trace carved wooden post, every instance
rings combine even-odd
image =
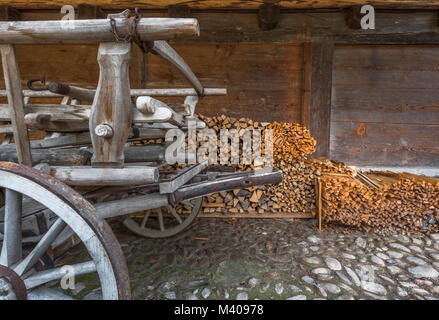
[[[98,60],[100,68],[100,74],[99,81],[92,107],[89,125],[94,153],[91,161],[93,167],[123,167],[124,159],[123,149],[128,137],[132,118],[129,77],[129,63],[131,56],[131,43],[121,43],[109,42],[100,44],[98,54]]]

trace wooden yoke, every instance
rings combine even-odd
[[[130,96],[129,71],[129,64],[131,56],[131,43],[125,43],[108,42],[99,44],[98,59],[100,70],[100,74],[99,81],[93,103],[89,122],[90,132],[94,152],[91,162],[93,167],[123,167],[124,161],[124,146],[127,140],[132,120],[132,104]]]

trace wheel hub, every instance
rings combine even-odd
[[[26,287],[23,281],[17,273],[12,269],[6,266],[0,265],[0,278],[1,282],[7,282],[5,284],[1,283],[0,288],[0,296],[10,296],[10,287],[15,294],[17,300],[27,300],[27,292]]]

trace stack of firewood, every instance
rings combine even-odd
[[[342,176],[326,175],[321,176],[322,186],[322,219],[323,225],[329,228],[341,226],[350,230],[357,230],[367,232],[371,231],[385,233],[392,232],[407,233],[405,234],[439,232],[439,180],[410,174],[401,174],[386,172],[373,172],[375,173]]]
[[[208,128],[214,129],[218,136],[221,129],[273,129],[273,165],[283,171],[283,182],[274,186],[257,187],[237,190],[212,195],[206,198],[203,207],[204,213],[217,213],[230,214],[245,213],[249,214],[292,213],[301,214],[315,212],[315,196],[314,179],[324,173],[328,172],[351,173],[351,169],[343,164],[323,159],[308,159],[309,155],[315,151],[315,141],[310,135],[309,130],[299,124],[287,123],[262,123],[244,118],[237,119],[223,115],[212,117],[199,116],[200,120],[204,121]],[[259,164],[244,165],[241,160],[237,170],[248,170],[260,168]],[[240,137],[240,155],[244,154],[249,151],[243,143]],[[261,154],[265,155],[265,138],[263,134]]]

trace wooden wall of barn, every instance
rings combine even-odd
[[[439,34],[437,30],[437,17],[435,12],[411,12],[377,13],[375,30],[353,30],[345,26],[345,12],[323,13],[282,13],[277,27],[271,30],[263,30],[258,26],[257,12],[195,12],[191,15],[199,20],[201,32],[200,38],[171,41],[174,47],[188,63],[206,87],[227,87],[229,94],[225,97],[207,97],[202,99],[197,108],[199,112],[210,116],[223,113],[236,117],[248,117],[260,121],[279,121],[300,122],[308,126],[318,142],[316,155],[328,157],[358,166],[409,166],[437,167],[439,162],[439,96],[437,92],[439,84]],[[23,84],[29,79],[43,77],[48,81],[59,81],[94,89],[98,80],[97,45],[18,46],[17,52]],[[133,51],[130,79],[132,88],[187,87],[187,83],[174,68],[152,55],[144,56],[136,46]],[[24,11],[21,20],[60,19],[60,12]],[[144,16],[167,17],[167,12],[144,12]]]
[[[357,165],[378,166],[439,166],[439,46],[372,45],[374,46],[340,46],[335,48],[333,67],[331,120],[330,131],[330,157],[336,159]]]

